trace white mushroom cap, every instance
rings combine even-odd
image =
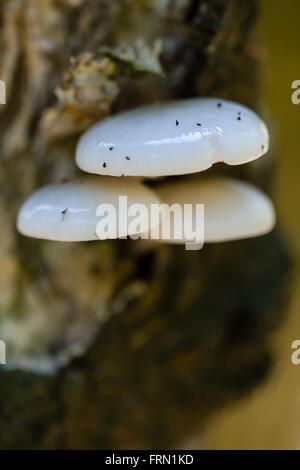
[[[221,242],[254,237],[265,234],[272,230],[275,224],[275,212],[271,201],[264,193],[249,183],[225,177],[199,177],[194,180],[186,181],[175,181],[158,185],[156,189],[162,201],[170,206],[176,203],[181,206],[183,217],[195,218],[195,212],[185,214],[183,209],[185,204],[204,204],[204,242]],[[168,224],[171,236],[169,240],[163,240],[160,230],[160,241],[175,243],[189,243],[185,238],[175,240],[174,235],[176,228],[173,218],[166,217],[162,211],[162,223]],[[176,218],[179,228],[183,226],[184,220]],[[149,238],[153,238],[153,230]]]
[[[254,160],[267,152],[269,145],[268,131],[264,123],[254,112],[242,105],[228,101],[209,98],[204,99],[196,98],[166,104],[143,107],[104,120],[90,128],[81,138],[77,147],[76,160],[78,167],[89,173],[117,176],[123,175],[128,176],[156,177],[170,175],[178,175],[203,171],[220,161],[232,165],[242,164]]]
[[[101,217],[96,215],[96,211],[99,204],[109,204],[116,208],[116,230],[120,237],[134,234],[127,225],[120,227],[118,222],[119,212],[119,196],[127,196],[127,206],[138,203],[145,205],[149,209],[151,204],[159,204],[160,201],[154,192],[138,181],[131,179],[121,179],[106,177],[85,177],[76,181],[50,185],[43,187],[32,194],[22,206],[18,214],[17,227],[20,233],[30,237],[61,241],[82,241],[97,240],[96,227]],[[107,238],[116,238],[114,235]]]

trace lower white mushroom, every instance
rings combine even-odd
[[[195,211],[186,210],[185,205],[204,204],[204,217],[201,229],[204,236],[204,242],[221,242],[259,236],[271,231],[275,223],[275,212],[271,201],[263,192],[248,183],[225,177],[201,177],[191,180],[180,180],[158,185],[156,189],[161,200],[168,205],[168,210],[162,212],[161,225],[158,232],[152,228],[149,238],[161,241],[173,243],[187,244],[191,241],[185,237],[184,226],[195,228]],[[181,210],[173,212],[169,210],[173,204],[177,204]],[[170,234],[168,240],[163,234],[163,229],[165,234]],[[183,233],[178,239],[178,234]]]
[[[27,199],[19,211],[17,225],[19,232],[30,237],[67,242],[96,240],[103,237],[98,233],[104,230],[105,222],[109,226],[105,232],[107,238],[120,238],[133,235],[144,231],[145,227],[154,228],[149,222],[148,215],[151,205],[160,203],[158,196],[150,189],[141,183],[131,178],[98,177],[85,177],[76,181],[50,185],[44,187],[36,191]],[[140,212],[138,228],[136,224],[130,223],[127,217],[126,208],[133,207],[138,204],[142,205],[146,210]],[[104,222],[101,230],[98,225],[100,220]],[[120,197],[123,197],[123,206],[120,208]]]

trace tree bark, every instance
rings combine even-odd
[[[152,101],[197,96],[216,96],[236,100],[260,111],[261,48],[256,39],[257,0],[44,0],[6,0],[1,2],[1,37],[0,78],[7,83],[7,104],[0,107],[1,138],[0,197],[0,338],[8,344],[7,365],[0,370],[0,448],[66,449],[87,448],[175,448],[205,424],[210,415],[228,403],[245,395],[262,381],[271,369],[272,357],[268,343],[271,331],[281,322],[281,302],[285,297],[285,281],[289,272],[289,256],[279,231],[257,239],[207,246],[199,252],[187,252],[181,247],[157,245],[129,240],[68,244],[27,239],[18,235],[15,228],[16,213],[23,200],[39,185],[75,176],[74,150],[78,136],[92,123],[114,113]],[[209,172],[236,175],[269,190],[274,164],[269,156],[260,161],[241,167],[216,166]]]

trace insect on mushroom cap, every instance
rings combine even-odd
[[[269,136],[265,124],[255,112],[240,104],[225,100],[210,98],[195,98],[157,105],[146,106],[108,118],[92,126],[81,138],[77,146],[76,157],[77,165],[85,172],[115,176],[131,176],[154,177],[185,174],[203,171],[220,161],[232,165],[242,164],[254,160],[267,152],[269,145]],[[103,169],[102,161],[107,162],[107,168]]]

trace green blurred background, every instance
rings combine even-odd
[[[261,0],[262,11],[260,29],[265,54],[266,72],[263,94],[272,131],[272,142],[273,154],[277,157],[276,168],[276,176],[273,191],[278,213],[279,223],[291,246],[295,271],[292,279],[290,303],[286,307],[286,322],[276,333],[272,342],[277,361],[273,373],[266,383],[259,388],[249,397],[218,415],[206,430],[204,447],[216,449],[300,449],[300,365],[293,365],[291,361],[291,344],[296,339],[300,339],[300,278],[299,263],[300,241],[300,184],[298,180],[300,169],[300,105],[294,105],[291,101],[291,85],[294,80],[300,80],[300,0]]]

